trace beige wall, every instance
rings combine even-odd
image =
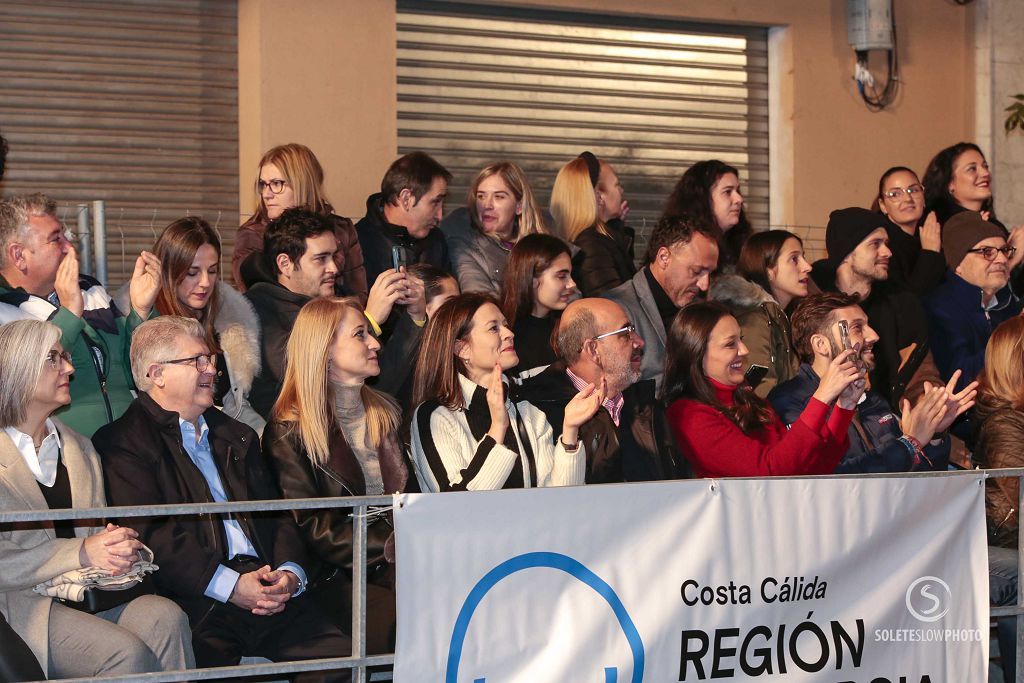
[[[630,4],[631,12],[657,17],[776,26],[771,42],[776,65],[774,102],[778,113],[772,137],[780,147],[773,152],[774,219],[790,224],[823,226],[831,208],[870,202],[880,173],[889,166],[903,163],[921,171],[937,149],[973,135],[973,9],[934,0],[900,0],[896,4],[904,87],[894,109],[880,113],[869,112],[856,93],[852,79],[853,53],[846,41],[846,0],[640,0]],[[314,148],[328,172],[328,191],[341,214],[362,216],[365,197],[377,188],[380,176],[396,153],[395,14],[390,0],[240,0],[240,105],[243,208],[250,210],[249,179],[262,149],[294,138]],[[578,9],[613,14],[621,12],[622,0],[514,0],[517,5]]]
[[[247,217],[253,210],[256,167],[263,153],[275,145],[297,141],[313,149],[325,170],[327,194],[341,215],[362,216],[366,197],[378,186],[382,175],[395,156],[397,145],[396,25],[394,3],[387,0],[239,0],[239,97],[240,213]]]

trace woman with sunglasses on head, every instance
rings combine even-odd
[[[136,585],[123,591],[106,591],[91,609],[85,601],[59,601],[55,590],[68,573],[88,568],[106,577],[118,577],[132,570],[142,545],[135,530],[93,520],[5,525],[0,531],[0,613],[29,646],[49,679],[100,677],[177,670],[195,666],[188,619],[178,606],[166,598],[143,594]],[[101,460],[89,441],[52,416],[55,410],[70,403],[71,357],[60,345],[61,331],[52,324],[35,320],[20,320],[0,326],[0,486],[0,508],[6,511],[104,507],[106,502]]]
[[[519,239],[528,235],[547,232],[543,216],[537,204],[525,174],[521,168],[512,162],[505,161],[489,165],[478,173],[470,187],[468,201],[468,211],[472,228],[467,236],[448,236],[454,266],[461,291],[483,293],[499,297],[502,281],[502,275],[511,251]]]
[[[520,372],[549,365],[557,359],[551,340],[561,313],[578,293],[573,279],[570,247],[563,241],[550,235],[532,235],[522,239],[511,252],[504,275],[501,308],[507,322],[515,334],[514,345],[519,362],[513,371]]]
[[[595,414],[604,399],[606,387],[587,386],[566,405],[562,434],[556,445],[552,429],[543,412],[527,401],[518,401],[510,395],[504,372],[519,363],[513,344],[513,335],[495,301],[484,295],[474,293],[457,296],[443,304],[427,327],[417,360],[414,395],[417,407],[411,419],[412,458],[422,491],[488,490],[584,484],[586,448],[578,439],[578,428]]]
[[[675,318],[668,335],[668,354],[663,390],[669,424],[683,456],[689,460],[697,477],[779,476],[833,473],[849,446],[847,430],[866,384],[862,370],[853,362],[853,350],[843,351],[831,362],[811,400],[798,419],[787,429],[768,403],[756,395],[744,381],[744,366],[748,351],[742,340],[739,324],[726,308],[712,301],[689,304]]]
[[[285,499],[379,495],[406,492],[409,475],[398,433],[402,413],[394,400],[366,385],[366,380],[379,374],[378,353],[382,347],[373,335],[358,299],[350,298],[315,298],[300,310],[288,342],[288,359],[281,395],[276,402],[262,440],[263,451],[276,472],[278,482]],[[309,548],[325,566],[321,578],[314,582],[313,592],[339,627],[348,632],[351,626],[352,525],[350,511],[342,509],[296,510],[292,512]],[[367,563],[367,650],[370,655],[394,651],[395,608],[393,559],[385,550],[393,529],[388,515],[378,515],[369,523]]]
[[[327,216],[333,225],[338,248],[334,255],[338,270],[337,293],[357,296],[365,305],[369,289],[363,262],[363,255],[353,223],[347,218],[336,215],[325,194],[323,169],[312,151],[303,144],[291,143],[270,149],[260,160],[258,178],[255,186],[257,210],[238,230],[232,258],[232,273],[236,287],[244,292],[246,288],[241,265],[253,252],[263,252],[263,238],[269,221],[276,219],[287,209],[298,207]]]
[[[250,406],[248,398],[254,379],[260,372],[261,358],[260,342],[261,328],[252,303],[220,279],[221,245],[219,236],[207,222],[199,217],[188,217],[173,221],[161,234],[153,248],[153,252],[162,264],[160,289],[155,305],[158,314],[180,316],[198,319],[207,334],[207,344],[219,357],[215,401],[230,416],[250,426],[260,434],[266,421]],[[128,304],[128,284],[114,296],[119,308]]]
[[[721,275],[714,280],[708,295],[710,299],[724,304],[738,321],[748,352],[747,363],[768,369],[754,390],[759,397],[766,398],[771,389],[794,376],[799,366],[799,360],[795,351],[787,311],[795,301],[808,295],[811,266],[804,257],[803,244],[799,237],[784,230],[771,230],[753,234],[742,247],[735,275]]]
[[[940,284],[945,274],[945,263],[941,251],[941,227],[934,211],[929,212],[925,218],[925,189],[914,171],[906,167],[898,166],[886,170],[879,180],[878,192],[870,209],[888,217],[887,233],[892,256],[889,267],[889,280],[904,286],[922,297]]]

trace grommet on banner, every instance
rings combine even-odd
[[[718,485],[717,480],[711,480],[709,486],[709,491],[713,493],[716,493],[718,489]]]

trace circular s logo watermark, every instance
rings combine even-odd
[[[952,600],[951,590],[946,582],[936,576],[924,576],[913,581],[907,589],[905,601],[909,612],[920,621],[928,623],[936,622],[949,612]]]

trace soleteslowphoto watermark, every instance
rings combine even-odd
[[[952,592],[948,584],[937,576],[923,576],[910,583],[905,594],[905,603],[908,611],[915,619],[925,624],[933,624],[939,621],[949,613],[952,603]],[[875,629],[874,636],[876,641],[885,642],[982,642],[985,637],[981,629],[924,628],[912,629]]]

